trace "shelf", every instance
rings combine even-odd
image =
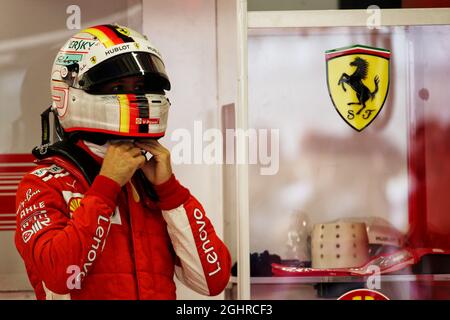
[[[252,284],[288,284],[306,284],[329,283],[367,282],[368,277],[344,276],[330,276],[328,277],[251,277],[250,282]],[[425,281],[430,282],[434,281],[445,282],[450,282],[450,274],[437,274],[427,275],[382,275],[380,282],[408,282]],[[237,277],[232,276],[230,280],[230,284],[237,284]]]
[[[366,10],[292,10],[290,11],[253,11],[248,13],[248,28],[287,28],[310,27],[326,27],[355,26],[366,27],[370,12]],[[419,8],[417,9],[382,9],[381,13],[381,26],[387,26],[422,25],[436,25],[449,23],[450,8]]]

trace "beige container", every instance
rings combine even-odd
[[[314,225],[311,237],[312,267],[320,269],[329,268],[339,268],[358,267],[363,265],[369,261],[369,247],[366,227],[365,223],[339,222],[334,223],[320,224]]]

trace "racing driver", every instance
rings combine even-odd
[[[32,171],[25,175],[18,188],[16,199],[17,223],[15,238],[16,247],[24,261],[30,281],[38,299],[176,299],[174,273],[180,281],[200,294],[212,296],[222,292],[230,277],[230,256],[227,248],[217,235],[201,204],[175,177],[171,169],[170,152],[157,141],[165,134],[170,103],[165,93],[171,87],[160,53],[146,37],[128,28],[117,25],[100,25],[83,30],[68,40],[58,53],[54,61],[51,77],[52,105],[42,114],[43,138],[42,144],[33,150],[38,166]],[[54,114],[55,142],[51,145],[49,134],[50,122],[48,117]]]

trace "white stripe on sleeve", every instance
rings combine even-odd
[[[199,293],[205,295],[209,295],[209,290],[208,286],[193,234],[186,211],[183,205],[171,210],[162,210],[163,216],[167,224],[168,232],[172,242],[175,251],[181,262],[181,268],[175,268],[176,274],[179,280],[190,288]]]

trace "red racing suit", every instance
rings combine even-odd
[[[38,299],[176,299],[174,272],[181,282],[202,295],[216,295],[223,291],[230,277],[231,259],[227,248],[217,235],[201,204],[173,176],[165,183],[154,187],[159,199],[156,203],[139,192],[134,178],[121,189],[116,182],[104,176],[98,175],[90,187],[77,168],[59,156],[40,161],[36,169],[25,175],[18,188],[16,199],[17,223],[15,238],[16,246],[25,263],[29,278]]]

